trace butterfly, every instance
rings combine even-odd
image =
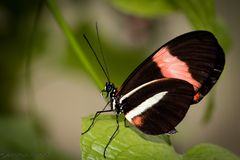
[[[153,135],[168,134],[172,134],[176,133],[175,127],[182,121],[191,105],[200,102],[205,95],[210,91],[219,78],[224,68],[225,60],[224,52],[214,35],[210,32],[206,31],[193,31],[179,36],[169,41],[158,49],[141,63],[128,77],[118,90],[113,83],[109,81],[106,84],[102,92],[105,92],[109,100],[107,104],[102,111],[96,112],[91,125],[83,134],[90,130],[94,123],[96,118],[100,113],[107,112],[115,112],[116,116],[117,127],[111,138],[106,146],[104,150],[104,158],[107,147],[119,129],[118,116],[123,113],[127,121],[136,127],[145,134]],[[105,109],[110,103],[110,109]]]

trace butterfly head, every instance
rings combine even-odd
[[[110,97],[114,97],[117,90],[116,89],[114,84],[110,82],[106,82],[104,89],[102,91],[102,96],[103,94],[106,98],[110,96]]]

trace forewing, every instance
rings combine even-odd
[[[123,106],[124,113],[127,120],[131,123],[137,127],[143,132],[147,134],[157,135],[159,134],[168,133],[174,129],[182,120],[187,112],[192,101],[194,94],[194,90],[192,85],[186,81],[178,79],[164,78],[159,80],[155,80],[142,85],[136,89],[132,92],[127,93],[126,95],[120,98],[120,101]]]
[[[137,67],[123,84],[118,93],[118,94],[123,95],[127,93],[137,87],[143,84],[153,80],[165,77],[168,78],[172,78],[181,79],[186,81],[193,85],[195,93],[195,95],[192,103],[195,103],[199,101],[206,95],[216,82],[221,74],[224,67],[225,61],[224,53],[221,47],[212,33],[205,31],[196,31],[187,33],[175,38],[164,45],[156,51],[150,56],[141,64]]]

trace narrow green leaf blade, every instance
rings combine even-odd
[[[212,116],[215,109],[215,90],[213,90],[209,97],[208,102],[207,100],[206,111],[204,113],[203,118],[203,120],[202,118],[204,124],[208,124],[208,123],[211,119]]]
[[[146,17],[153,17],[161,15],[165,15],[170,13],[176,10],[176,8],[173,4],[172,6],[172,1],[168,0],[152,0],[150,3],[149,0],[130,0],[132,1],[126,0],[109,0],[109,1],[114,7],[123,12],[129,14],[137,16]]]
[[[200,1],[196,0],[184,0],[180,1],[174,0],[175,6],[180,9],[180,11],[184,13],[186,17],[189,21],[193,28],[199,30],[207,30],[212,32],[216,36],[219,41],[219,42],[224,49],[225,51],[230,48],[231,44],[231,38],[224,24],[221,20],[216,14],[216,8],[215,1],[213,0],[204,0]]]
[[[104,86],[104,84],[100,79],[100,78],[96,72],[95,71],[93,67],[88,60],[85,55],[82,49],[78,43],[74,35],[69,26],[66,22],[56,2],[56,0],[47,0],[46,3],[49,9],[52,13],[61,30],[62,30],[70,44],[72,48],[75,52],[81,63],[83,64],[84,68],[94,81],[101,90]]]

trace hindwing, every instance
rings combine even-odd
[[[120,99],[126,119],[145,133],[155,135],[160,134],[167,133],[174,129],[177,124],[181,122],[188,110],[193,98],[194,94],[194,89],[192,85],[186,81],[178,79],[168,78],[164,78],[162,79],[154,80],[140,86],[136,89],[122,96]]]

